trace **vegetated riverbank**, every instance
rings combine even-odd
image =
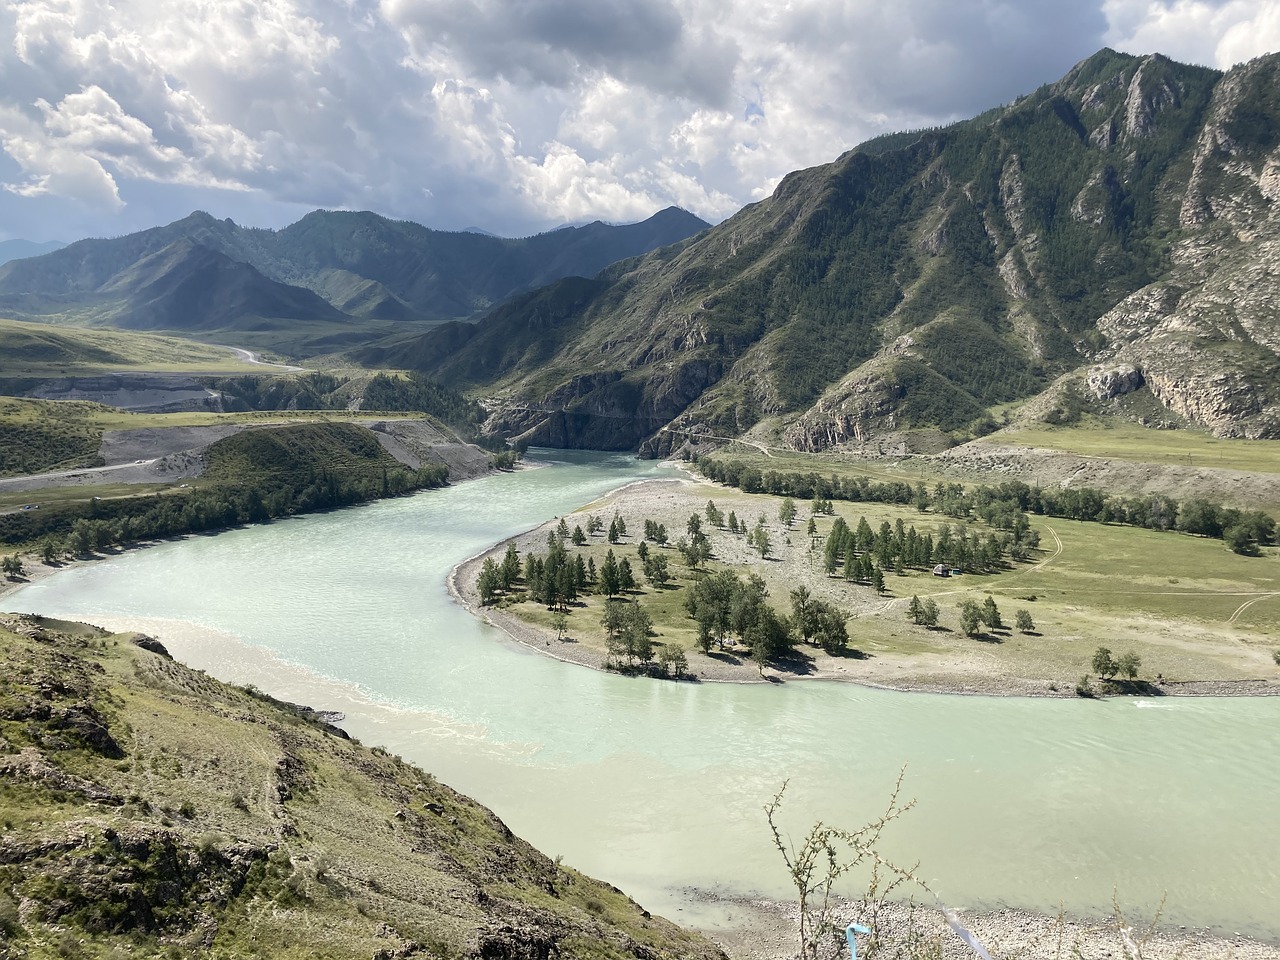
[[[906,691],[1019,696],[1072,696],[1097,647],[1136,651],[1142,659],[1141,683],[1127,689],[1152,695],[1280,695],[1280,672],[1271,653],[1280,643],[1272,626],[1239,621],[1251,608],[1280,600],[1267,578],[1275,575],[1276,555],[1245,559],[1201,538],[1036,518],[1043,533],[1040,551],[993,574],[940,578],[927,571],[886,572],[884,593],[825,574],[821,543],[833,519],[817,515],[817,537],[807,535],[808,504],[797,504],[800,516],[788,525],[777,518],[781,498],[745,493],[693,478],[633,483],[564,518],[570,531],[594,514],[607,526],[615,514],[624,519],[628,533],[609,545],[601,533],[567,549],[587,554],[598,568],[607,549],[628,557],[640,580],[637,552],[646,519],[666,526],[671,542],[684,535],[689,516],[698,515],[712,542],[713,565],[761,576],[779,613],[789,613],[788,592],[799,586],[849,612],[850,653],[832,656],[802,644],[797,655],[760,670],[741,645],[703,655],[680,600],[693,578],[676,550],[648,543],[649,550],[667,555],[675,586],[637,588],[631,598],[653,612],[658,643],[674,643],[686,649],[689,680],[757,682],[797,679],[836,679]],[[542,553],[560,522],[558,517],[461,563],[449,576],[449,589],[461,603],[520,642],[559,659],[603,670],[610,659],[600,621],[604,598],[586,597],[569,610],[565,637],[560,639],[544,606],[533,601],[481,604],[476,581],[487,557],[500,562],[509,542],[522,554]],[[991,629],[970,638],[956,624],[956,606],[968,598],[981,603],[988,595],[998,602],[1008,623],[1016,605],[1034,616],[1033,630]],[[899,520],[933,529],[952,520],[908,508],[862,503],[836,503],[835,510],[852,527],[862,515],[874,526]],[[741,536],[705,521],[708,499],[724,514],[764,525],[771,544],[767,560]],[[1157,548],[1149,562],[1188,575],[1156,581],[1147,570],[1105,570],[1111,556],[1133,552]],[[910,623],[908,609],[911,596],[934,600],[942,610],[940,626],[933,630]],[[1223,622],[1211,622],[1200,614],[1215,604],[1224,609]]]

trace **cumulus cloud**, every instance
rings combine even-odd
[[[53,221],[73,206],[100,233],[115,233],[182,216],[197,204],[275,225],[311,207],[368,208],[448,229],[477,225],[510,235],[567,220],[633,220],[674,202],[714,221],[767,194],[788,171],[827,161],[869,136],[966,117],[1052,80],[1103,45],[1223,66],[1280,47],[1280,0],[793,0],[457,0],[0,0],[0,60],[0,219],[11,235],[65,235]]]
[[[1107,0],[1104,7],[1110,24],[1108,41],[1118,48],[1134,52],[1161,52],[1175,59],[1225,69],[1263,54],[1280,50],[1280,0]]]

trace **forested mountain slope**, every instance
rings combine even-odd
[[[1263,57],[1226,73],[1104,50],[1032,95],[950,127],[872,140],[826,165],[790,174],[770,197],[684,244],[613,266],[594,282],[563,281],[501,306],[474,331],[453,328],[400,347],[400,357],[453,383],[498,394],[492,427],[540,442],[589,447],[668,449],[689,431],[733,436],[772,416],[792,446],[814,450],[878,432],[923,426],[962,431],[998,404],[1035,395],[1066,373],[1100,395],[1147,389],[1171,412],[1226,436],[1280,436],[1280,323],[1273,306],[1280,293],[1280,150],[1280,56]]]
[[[251,317],[302,320],[434,320],[469,317],[514,294],[568,276],[593,276],[609,264],[684,239],[708,225],[685,211],[669,208],[640,223],[617,226],[597,222],[520,239],[437,231],[406,221],[395,221],[370,213],[316,211],[283,230],[248,229],[199,211],[174,223],[118,238],[82,240],[53,253],[0,266],[0,310],[20,318],[106,323],[131,328],[185,330],[232,328]]]

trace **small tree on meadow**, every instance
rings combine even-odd
[[[797,513],[797,508],[792,498],[786,497],[782,502],[779,508],[778,516],[781,523],[785,526],[789,526],[795,518]]]
[[[763,559],[767,559],[770,555],[771,543],[767,532],[763,526],[758,526],[755,530],[755,546]]]
[[[627,557],[623,557],[618,563],[618,583],[620,592],[627,592],[636,589],[636,583],[633,570]]]
[[[960,604],[960,627],[967,636],[974,636],[978,634],[983,621],[981,609],[973,599],[967,599]]]
[[[1018,630],[1024,634],[1033,632],[1035,628],[1032,617],[1027,609],[1018,609],[1015,613],[1015,625]]]
[[[981,619],[990,629],[998,629],[1003,626],[998,608],[993,597],[988,595],[984,601],[981,610]]]
[[[938,626],[939,616],[939,609],[936,602],[931,598],[927,598],[922,604],[920,624],[931,628]]]

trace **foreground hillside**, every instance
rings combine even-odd
[[[215,681],[168,659],[162,648],[81,625],[10,616],[0,620],[0,956],[29,958],[204,955],[222,957],[714,958],[724,956],[707,942],[647,913],[618,891],[555,863],[516,837],[489,811],[394,757],[351,741],[312,712]]]
[[[611,268],[595,280],[566,280],[501,306],[477,327],[449,327],[402,347],[404,361],[459,386],[499,393],[490,428],[552,445],[669,450],[690,433],[735,436],[754,428],[795,449],[819,450],[880,434],[933,426],[960,436],[993,430],[1014,403],[1047,392],[1044,417],[1064,421],[1097,403],[1125,398],[1133,418],[1159,425],[1195,424],[1222,436],[1280,436],[1280,333],[1274,313],[1280,185],[1280,54],[1260,58],[1226,73],[1105,50],[1029,96],[950,127],[872,140],[828,164],[788,175],[772,196],[687,242]]]

